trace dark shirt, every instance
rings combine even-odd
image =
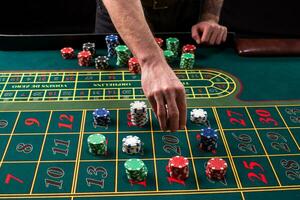
[[[153,32],[190,32],[192,26],[198,22],[200,14],[202,1],[200,0],[171,0],[177,3],[171,5],[167,8],[163,9],[155,9],[151,6],[143,6],[146,19],[150,27]],[[116,30],[110,18],[108,13],[101,0],[97,0],[97,6],[96,16],[95,33],[115,33]]]

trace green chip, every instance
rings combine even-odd
[[[87,140],[89,145],[96,145],[105,144],[106,142],[106,137],[104,135],[100,134],[93,134],[89,136]]]
[[[126,170],[131,171],[140,171],[145,165],[143,161],[139,159],[130,159],[126,161],[124,165],[126,169]]]

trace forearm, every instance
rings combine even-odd
[[[143,14],[143,9],[140,0],[103,0],[104,5],[105,5],[116,28],[118,32],[126,44],[132,52],[138,59],[142,65],[147,64],[153,60],[163,60],[162,52],[159,47],[156,43],[154,38]]]
[[[201,21],[207,21],[212,20],[216,22],[219,22],[220,15],[224,0],[205,0],[202,12],[203,10],[201,17]]]

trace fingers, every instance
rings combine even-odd
[[[154,113],[155,113],[156,117],[157,115],[157,104],[155,98],[152,96],[148,98],[149,103],[150,103]]]
[[[192,33],[192,38],[197,42],[195,43],[200,44],[201,40],[201,38],[199,34],[198,27],[196,24],[195,26],[193,26],[191,31]]]
[[[228,31],[226,27],[224,27],[224,30],[222,38],[222,42],[224,42],[228,39],[227,38]]]
[[[206,27],[205,29],[204,27],[203,33],[201,39],[201,43],[209,43],[211,37],[212,31],[212,29],[208,27]]]
[[[179,111],[177,106],[176,97],[175,91],[173,92],[167,92],[166,95],[166,100],[168,109],[167,114],[168,112],[168,128],[173,132],[177,131],[179,128]]]
[[[167,129],[167,114],[166,110],[164,97],[160,93],[155,95],[156,106],[157,114],[156,113],[159,122],[160,128],[164,131],[168,130]]]
[[[184,89],[182,91],[178,93],[177,100],[176,98],[179,114],[179,127],[180,129],[184,129],[186,124],[187,117],[186,108],[187,107],[186,102],[186,97]]]

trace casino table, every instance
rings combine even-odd
[[[174,133],[161,131],[154,113],[149,109],[149,123],[143,127],[131,126],[128,122],[129,103],[139,100],[147,101],[141,88],[140,75],[129,73],[127,68],[116,68],[114,59],[110,60],[111,66],[109,70],[101,71],[91,67],[79,67],[76,60],[63,60],[60,54],[60,49],[65,46],[73,46],[78,51],[83,42],[96,42],[98,55],[106,55],[106,48],[103,35],[84,35],[0,36],[0,199],[44,199],[69,200],[94,199],[139,200],[158,199],[167,200],[175,198],[179,200],[188,199],[284,199],[300,199],[300,57],[242,57],[238,56],[231,42],[218,47],[197,46],[195,67],[191,69],[179,69],[177,60],[170,64],[185,87],[188,106],[188,115],[193,108],[201,108],[207,110],[209,125],[218,131],[218,148],[215,154],[199,150],[197,136],[205,126],[194,124],[188,121],[185,129]],[[183,182],[171,181],[165,169],[170,157],[181,155],[189,159],[190,176]],[[146,183],[130,184],[125,174],[124,163],[128,158],[140,158],[145,162],[149,171]],[[226,179],[218,181],[208,179],[205,174],[206,162],[213,157],[224,158],[228,164]],[[89,153],[87,147],[87,136],[96,133],[101,133],[107,137],[108,152],[107,156],[94,156]],[[124,154],[121,149],[122,139],[128,135],[138,135],[144,144],[144,154],[132,155]],[[92,111],[97,108],[108,108],[111,114],[111,122],[107,128],[92,126]],[[193,42],[188,34],[175,34],[159,34],[164,39],[173,36],[179,38],[182,45]]]

